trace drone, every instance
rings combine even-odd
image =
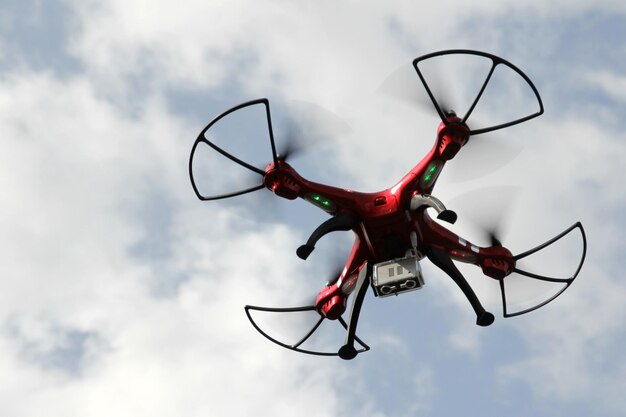
[[[454,224],[458,215],[432,194],[433,190],[444,167],[477,135],[502,129],[527,121],[544,113],[543,105],[537,89],[527,75],[505,59],[480,51],[455,49],[435,52],[417,58],[411,63],[440,119],[434,146],[415,166],[394,185],[380,192],[365,193],[317,183],[304,178],[277,152],[268,99],[264,98],[246,102],[229,109],[213,119],[199,134],[192,148],[189,160],[189,174],[195,194],[203,201],[225,199],[265,189],[286,200],[302,199],[327,213],[330,217],[316,228],[305,243],[297,248],[296,255],[305,261],[315,249],[317,242],[327,234],[339,231],[353,231],[354,243],[342,271],[325,285],[318,293],[314,304],[301,307],[275,308],[247,305],[244,310],[255,329],[272,342],[296,352],[325,356],[337,356],[348,361],[371,348],[355,334],[365,296],[370,287],[375,297],[381,298],[398,295],[423,288],[425,283],[421,263],[427,259],[452,279],[468,300],[476,316],[476,325],[485,327],[492,324],[496,317],[484,308],[473,289],[454,263],[459,262],[478,266],[484,275],[499,282],[504,318],[528,313],[546,305],[564,292],[577,277],[584,262],[587,244],[582,224],[577,222],[556,236],[531,249],[515,255],[493,235],[489,246],[481,247],[450,231],[444,224]],[[490,61],[490,69],[468,111],[461,117],[436,98],[421,69],[423,62],[448,55],[469,55]],[[498,65],[516,73],[530,89],[538,105],[538,110],[515,120],[473,130],[466,124]],[[252,165],[220,147],[210,139],[211,127],[233,113],[251,106],[264,106],[273,159],[263,168]],[[195,154],[200,144],[208,145],[211,149],[259,176],[260,184],[224,194],[206,195],[199,190],[193,168]],[[545,249],[576,230],[581,235],[582,253],[573,275],[563,278],[545,276],[523,270],[518,261]],[[315,324],[296,343],[284,343],[263,330],[251,316],[253,311],[287,314],[312,310],[318,314]],[[520,274],[534,280],[560,284],[557,292],[533,305],[514,312],[507,301],[507,286],[510,274]],[[345,331],[345,341],[337,351],[312,350],[303,347],[325,320],[339,322]]]

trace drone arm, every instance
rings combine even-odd
[[[354,191],[340,188],[310,181],[304,178],[289,164],[281,160],[276,164],[272,163],[266,167],[263,182],[264,186],[278,196],[290,200],[301,198],[330,214],[335,215],[340,212],[357,212],[359,205],[357,201],[362,194]]]
[[[433,147],[427,155],[403,178],[392,188],[400,191],[400,196],[399,200],[401,205],[408,205],[411,199],[416,195],[429,195],[432,191],[437,180],[447,161],[451,160],[468,140],[469,136],[469,129],[454,116],[450,116],[449,122],[455,122],[445,125],[442,123],[439,128],[437,139]]]
[[[511,252],[497,242],[489,247],[479,247],[457,235],[435,222],[425,213],[418,217],[418,223],[424,239],[429,245],[437,248],[445,252],[453,259],[461,262],[474,264],[481,267],[484,274],[495,279],[501,279],[513,272],[516,262]]]
[[[397,195],[400,206],[406,206],[410,203],[410,199],[416,194],[430,194],[445,163],[438,155],[438,140],[427,155],[392,188],[392,192]]]

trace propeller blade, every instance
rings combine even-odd
[[[502,246],[501,240],[498,236],[497,233],[498,232],[494,230],[492,231],[487,231],[489,235],[491,246]]]
[[[420,107],[424,110],[432,111],[433,110],[431,101],[419,84],[417,76],[412,66],[408,65],[403,65],[394,71],[382,82],[376,91],[379,93],[411,105],[416,105]]]
[[[314,146],[314,142],[309,140],[302,126],[298,126],[294,121],[290,121],[287,127],[285,136],[280,138],[280,143],[277,150],[279,160],[285,161],[296,156],[306,153],[306,151]]]
[[[459,214],[461,218],[468,219],[470,223],[483,232],[486,241],[492,246],[502,246],[503,237],[509,223],[508,216],[516,199],[519,192],[519,187],[513,186],[494,186],[471,191],[452,199],[449,205]]]
[[[314,147],[322,145],[332,140],[350,133],[351,129],[347,122],[333,112],[321,106],[308,102],[291,100],[289,105],[285,119],[278,124],[282,127],[277,128],[278,158],[284,161],[295,156],[299,156]]]
[[[456,114],[454,109],[452,103],[458,102],[458,100],[450,87],[450,84],[445,82],[444,81],[441,76],[431,76],[431,79],[429,83],[433,92],[433,95],[441,110],[446,115]]]
[[[325,284],[327,288],[328,287],[336,284],[340,277],[344,267],[338,264],[331,270],[329,269],[331,273],[323,273],[325,274],[322,276],[329,277]],[[306,300],[308,305],[315,306],[317,299],[317,294],[316,294]]]
[[[420,82],[414,68],[410,65],[403,65],[391,73],[381,84],[378,88],[377,92],[414,106],[430,114],[438,114],[435,105],[430,98]],[[445,83],[439,77],[435,76],[428,82],[432,87],[432,91],[435,99],[444,114],[449,114],[454,112],[451,105],[453,101],[451,92]]]
[[[332,277],[328,280],[327,285],[334,285],[339,279],[342,273],[344,268],[343,264],[337,263],[332,270],[329,275],[327,276]]]
[[[488,135],[481,136],[471,136],[468,142],[455,157],[455,158],[446,165],[446,174],[450,180],[459,182],[477,179],[490,174],[504,167],[513,161],[522,152],[523,148],[516,144]]]

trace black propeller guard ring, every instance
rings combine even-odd
[[[219,153],[232,161],[249,170],[260,175],[262,178],[265,174],[265,171],[251,165],[222,149],[205,137],[206,132],[220,120],[230,114],[244,108],[260,104],[264,105],[274,165],[278,163],[278,159],[273,132],[270,112],[269,101],[267,98],[261,98],[242,103],[227,110],[216,117],[201,131],[193,145],[190,155],[188,168],[189,174],[193,189],[197,197],[201,200],[206,201],[222,199],[236,196],[256,191],[266,187],[261,183],[252,187],[230,193],[207,196],[202,195],[197,186],[193,173],[193,162],[195,153],[197,148],[200,143],[204,143]]]
[[[481,88],[469,109],[462,119],[464,124],[470,116],[476,105],[480,99],[494,72],[497,66],[501,64],[511,69],[521,76],[533,91],[539,105],[539,110],[527,116],[516,119],[512,121],[485,128],[470,130],[469,135],[476,135],[497,130],[515,125],[526,121],[541,115],[544,111],[542,100],[536,87],[527,75],[517,67],[511,63],[495,55],[480,51],[464,49],[451,49],[430,53],[417,58],[413,60],[413,65],[433,104],[440,118],[445,125],[449,124],[444,111],[435,98],[422,73],[419,68],[419,63],[428,59],[440,56],[456,54],[463,55],[471,55],[480,56],[491,59],[492,65],[490,70]]]
[[[543,276],[515,268],[513,269],[513,273],[517,273],[530,278],[548,282],[559,283],[563,283],[566,285],[546,300],[532,307],[513,313],[508,313],[505,291],[505,285],[506,277],[499,281],[501,293],[503,310],[503,316],[506,318],[522,315],[538,309],[546,305],[558,297],[571,285],[578,275],[583,265],[586,256],[587,246],[587,242],[585,232],[581,222],[577,222],[561,233],[549,240],[539,245],[534,248],[514,256],[515,261],[531,255],[551,245],[567,235],[576,229],[580,230],[582,241],[582,251],[580,261],[572,276],[567,278],[556,278]]]
[[[308,311],[315,311],[315,306],[308,306],[285,308],[274,308],[246,305],[244,308],[247,316],[252,325],[259,333],[272,342],[282,347],[296,352],[320,356],[339,356],[339,352],[326,352],[303,349],[299,347],[307,341],[317,330],[325,318],[321,316],[314,326],[297,342],[291,345],[282,342],[270,336],[259,327],[250,314],[250,310],[278,313],[286,313]],[[356,335],[354,340],[362,347],[355,352],[359,354],[370,350],[370,347],[366,344]],[[349,326],[341,316],[337,320],[347,332]]]

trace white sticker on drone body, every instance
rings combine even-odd
[[[479,248],[477,246],[473,245],[471,245],[471,250],[476,253],[479,253]]]
[[[459,238],[459,244],[463,246],[466,246],[467,242],[467,241],[460,237]]]

